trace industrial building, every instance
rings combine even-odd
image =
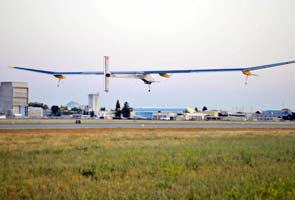
[[[88,95],[89,99],[89,111],[95,111],[93,112],[97,115],[98,114],[100,109],[99,100],[99,93],[95,94],[90,94]]]
[[[168,108],[134,108],[133,111],[135,118],[139,119],[158,120],[180,120],[178,121],[187,120],[201,121],[204,120],[218,120],[218,112],[216,111],[211,111],[197,112],[194,110],[190,108],[172,108],[166,107]]]
[[[167,118],[171,119],[176,118],[177,114],[183,114],[183,112],[187,109],[185,108],[134,108],[133,111],[136,118],[141,119],[158,120]]]
[[[28,113],[28,92],[29,94],[28,84],[24,82],[1,82],[0,91],[0,113],[3,113],[7,116],[18,117],[26,117]]]
[[[284,117],[288,117],[288,115],[292,115],[292,111],[288,109],[283,109],[281,110],[269,110],[263,111],[259,114],[256,115],[258,121],[282,121]]]
[[[42,118],[44,114],[44,112],[43,108],[39,107],[28,107],[28,117],[31,118]]]

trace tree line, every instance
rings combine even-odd
[[[90,115],[92,118],[96,116],[95,115],[94,111],[90,111],[90,112],[82,110],[81,108],[77,108],[75,107],[71,109],[69,109],[65,106],[52,105],[50,109],[53,117],[54,116],[68,115],[77,114]],[[130,118],[133,108],[129,106],[129,102],[125,102],[123,107],[121,110],[121,106],[119,100],[117,100],[115,107],[115,115],[114,119]],[[48,110],[49,108],[47,104],[36,102],[30,102],[29,105],[31,107],[39,107],[45,109],[43,110]],[[285,120],[295,121],[295,112],[291,112],[293,113],[289,115],[282,118]],[[205,106],[203,106],[202,111],[206,111],[209,109]],[[194,111],[198,112],[200,110],[196,107],[195,107]],[[260,112],[256,110],[255,114],[260,114]],[[105,111],[105,108],[100,109]]]
[[[95,117],[95,115],[94,111],[89,111],[91,112],[85,111],[84,111],[80,108],[76,108],[76,107],[69,109],[65,106],[52,105],[50,109],[52,116],[56,116],[67,115],[77,114],[90,115],[91,117]],[[123,107],[121,110],[121,106],[119,100],[117,100],[115,108],[115,119],[129,118],[130,118],[133,108],[130,107],[128,102],[125,102]],[[45,109],[43,110],[47,110],[50,108],[45,104],[37,102],[32,102],[28,104],[31,107],[39,107]],[[105,110],[105,108],[101,109],[104,110]]]
[[[131,113],[133,110],[134,109],[130,107],[128,102],[125,102],[123,107],[121,111],[121,108],[119,100],[117,100],[115,108],[115,119],[122,119],[122,117],[126,118],[130,118]]]

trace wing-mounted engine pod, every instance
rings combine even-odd
[[[252,76],[254,74],[249,70],[245,70],[241,72],[243,73],[243,74],[247,76]]]
[[[248,77],[251,76],[258,76],[254,74],[249,70],[243,70],[242,72],[246,77],[245,81],[245,85],[249,84],[248,83]]]
[[[67,77],[61,74],[57,74],[53,75],[53,76],[58,79],[58,83],[57,87],[61,86],[60,85],[60,82],[61,80],[66,78]]]
[[[54,75],[55,78],[61,79],[65,79],[66,77],[66,76],[59,74]]]
[[[162,77],[166,78],[170,78],[172,75],[173,74],[163,73],[158,74]]]

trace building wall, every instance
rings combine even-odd
[[[257,114],[256,116],[258,121],[279,121],[283,120],[283,117],[287,117],[288,115],[292,115],[292,112],[289,110],[268,110],[266,111],[262,111],[262,113],[261,114]]]
[[[144,112],[146,111],[137,111],[139,112],[135,112],[135,115],[137,118],[148,119],[150,120],[153,119],[153,112],[149,111]]]
[[[90,94],[88,95],[89,99],[89,109],[90,111],[94,111],[96,115],[97,114],[98,114],[100,108],[99,105],[99,95],[98,93],[96,94]]]
[[[8,115],[10,110],[11,112],[13,108],[13,100],[12,102],[13,95],[12,84],[9,82],[1,82],[0,91],[0,112],[5,113],[7,115]]]
[[[1,82],[0,93],[0,112],[4,112],[7,115],[23,114],[23,116],[27,116],[28,98],[28,87],[27,83],[19,82]]]
[[[43,116],[43,109],[38,107],[28,107],[28,117],[31,118],[42,118]]]

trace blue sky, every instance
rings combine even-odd
[[[123,1],[109,0],[49,0],[45,1],[23,0],[9,0],[0,2],[0,81],[24,81],[29,83],[30,91],[30,101],[37,101],[52,104],[64,105],[71,100],[87,105],[89,93],[100,93],[102,107],[114,107],[116,100],[127,101],[134,107],[187,107],[201,107],[205,105],[210,109],[219,109],[253,111],[261,109],[289,107],[295,111],[295,64],[258,71],[259,77],[250,77],[248,85],[244,84],[245,78],[240,72],[228,73],[176,75],[169,79],[157,78],[160,82],[152,85],[152,93],[147,92],[148,88],[140,80],[112,79],[109,94],[103,93],[102,76],[77,76],[67,77],[57,89],[57,79],[49,76],[8,69],[8,65],[26,66],[50,70],[67,71],[85,71],[102,70],[103,56],[110,55],[110,70],[133,70],[176,69],[236,67],[259,65],[291,60],[295,60],[295,2],[291,0],[223,0],[184,0],[180,1],[166,0],[127,0]]]

